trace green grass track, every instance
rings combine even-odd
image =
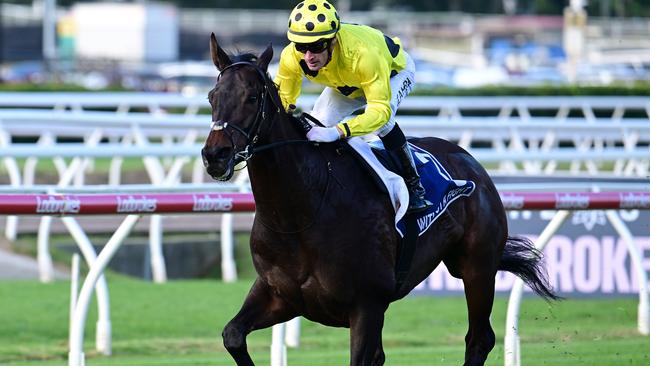
[[[109,274],[109,284],[113,338],[113,356],[105,357],[94,351],[96,306],[93,301],[86,328],[85,347],[87,366],[169,366],[235,365],[222,346],[220,334],[225,323],[236,313],[250,285],[250,280],[234,284],[224,284],[211,280],[175,281],[162,285],[158,285]],[[531,297],[523,301],[520,323],[522,362],[525,366],[536,365],[650,365],[650,338],[639,335],[636,330],[637,298],[611,299],[571,299],[550,305],[539,299]],[[33,366],[67,365],[69,283],[63,280],[52,284],[41,284],[35,281],[0,281],[0,365]],[[384,343],[388,365],[462,365],[466,327],[465,303],[463,297],[410,297],[391,306],[387,314],[384,330]],[[300,348],[289,350],[288,363],[292,365],[327,366],[348,364],[348,329],[327,328],[307,321],[302,321]],[[498,297],[491,319],[497,335],[497,345],[490,355],[487,365],[503,365],[503,344],[506,298]],[[270,329],[252,333],[248,340],[249,349],[257,365],[269,365]]]

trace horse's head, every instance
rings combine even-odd
[[[250,54],[235,56],[231,59],[217,43],[216,37],[212,33],[210,41],[210,49],[213,62],[220,72],[216,85],[209,93],[208,97],[212,110],[212,118],[211,129],[204,146],[201,152],[204,164],[209,175],[218,180],[227,180],[232,177],[235,165],[250,158],[249,149],[258,139],[264,123],[269,117],[269,111],[277,110],[279,106],[276,95],[272,95],[271,90],[274,86],[267,73],[267,68],[273,54],[270,44],[260,57]]]

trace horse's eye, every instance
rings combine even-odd
[[[247,100],[248,103],[256,103],[258,99],[257,96],[253,95],[254,96],[249,96]]]

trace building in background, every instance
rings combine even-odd
[[[79,3],[74,5],[71,10],[71,15],[73,23],[74,54],[77,59],[104,59],[120,61],[141,62],[153,62],[176,61],[179,56],[179,27],[177,10],[173,5],[143,2],[145,3]]]

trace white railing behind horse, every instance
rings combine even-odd
[[[154,144],[147,143],[143,137],[135,138],[141,143],[137,146],[118,144],[97,144],[98,135],[91,135],[87,144],[71,143],[51,145],[46,149],[36,149],[33,144],[6,144],[0,152],[0,157],[5,159],[28,158],[47,158],[58,159],[62,165],[66,166],[63,158],[72,156],[73,160],[63,171],[58,186],[63,187],[69,185],[74,173],[91,158],[110,158],[133,157],[143,158],[153,184],[157,186],[169,187],[180,183],[179,175],[182,167],[193,159],[200,162],[196,157],[202,146],[188,139],[185,143],[176,145]],[[638,147],[633,149],[614,147],[600,151],[597,155],[591,151],[560,148],[538,151],[534,156],[524,151],[496,151],[486,148],[469,149],[482,164],[498,164],[507,167],[499,169],[512,174],[518,172],[517,164],[521,164],[528,174],[550,173],[560,162],[568,162],[579,167],[585,166],[587,173],[594,175],[598,174],[598,166],[609,162],[616,167],[617,163],[621,161],[637,162],[633,171],[638,174],[647,174],[650,167],[650,150],[646,147]],[[161,251],[162,233],[162,217],[153,216],[150,225],[150,246],[153,278],[155,282],[164,282],[166,278],[165,266]],[[42,281],[50,281],[51,267],[48,247],[51,218],[44,217],[39,228],[39,260],[42,268],[47,269],[42,274]],[[8,164],[8,169],[12,178],[12,187],[21,187],[17,164]],[[14,240],[17,232],[17,219],[7,220],[6,235],[10,240]],[[166,156],[177,157],[166,175],[160,161],[153,158]],[[581,169],[571,169],[573,175],[584,171]],[[621,171],[614,170],[614,174],[622,175]],[[234,278],[228,274],[227,279]],[[227,216],[222,220],[230,220]]]
[[[105,146],[96,145],[102,133],[92,134],[86,143],[73,146],[66,144],[52,145],[45,149],[34,149],[33,143],[23,145],[13,144],[6,146],[2,151],[2,156],[7,159],[24,158],[33,159],[45,156],[53,159],[61,165],[59,187],[69,186],[76,173],[84,170],[89,158],[102,157],[118,157],[133,156],[142,158],[152,183],[159,186],[168,186],[176,184],[180,181],[179,177],[182,166],[190,161],[190,156],[196,156],[196,147],[184,155],[177,152],[182,145],[175,145],[175,150],[168,145],[158,145],[158,149],[148,149],[148,142],[136,133],[136,141],[139,146],[126,146],[117,144],[111,148],[104,149]],[[161,250],[162,232],[162,220],[161,216],[153,215],[150,222],[150,245],[153,281],[158,282],[165,282],[167,276]],[[41,272],[41,281],[46,282],[51,281],[52,266],[49,254],[49,236],[52,219],[46,216],[41,219],[38,236],[38,256],[40,267],[47,269]],[[17,231],[17,219],[7,220],[7,237],[11,240],[15,239]],[[175,156],[176,158],[167,173],[159,160],[153,156]],[[65,164],[64,157],[74,158],[70,164]],[[194,134],[189,142],[195,139]],[[163,149],[169,150],[166,154]],[[47,154],[40,155],[43,151]],[[15,165],[10,166],[13,170]]]
[[[240,175],[234,183],[188,184],[178,184],[174,186],[158,186],[143,184],[121,185],[95,185],[79,187],[66,187],[46,185],[39,185],[27,187],[7,187],[0,186],[0,194],[51,194],[60,195],[65,194],[114,193],[131,194],[135,193],[178,192],[200,192],[204,193],[227,192],[249,192],[249,187],[246,174]],[[231,282],[237,280],[236,266],[234,256],[234,228],[231,214],[223,214],[219,231],[221,236],[220,245],[222,279],[226,282]],[[49,231],[42,230],[39,226],[37,252],[39,275],[42,282],[50,282],[53,277],[53,269],[51,256],[49,250]],[[160,240],[150,241],[149,246],[150,251],[162,252],[162,236],[163,230],[162,225],[150,226],[149,235]],[[166,267],[162,255],[158,261],[151,261],[152,273],[164,271]],[[79,245],[82,252],[87,260],[91,255],[88,248],[92,251],[92,246],[84,244],[89,241],[86,239],[82,241],[75,240]],[[62,219],[64,226],[72,233],[70,220]],[[47,219],[48,227],[51,222],[53,216],[44,216],[43,219]],[[159,279],[154,278],[154,282],[164,282]],[[79,226],[75,221],[74,225]]]
[[[179,169],[196,155],[203,145],[189,142],[181,145],[174,145],[173,149],[166,145],[141,143],[141,146],[114,144],[96,144],[96,139],[91,139],[92,144],[73,143],[52,145],[45,149],[35,149],[32,144],[7,144],[0,152],[0,157],[5,159],[26,158],[50,158],[63,160],[66,156],[76,159],[62,172],[59,187],[69,185],[70,180],[81,164],[91,158],[139,157],[144,159],[154,185],[167,186],[178,184]],[[511,164],[510,174],[518,172],[516,163],[520,163],[528,174],[549,173],[560,161],[587,167],[587,173],[594,175],[598,174],[598,165],[610,162],[615,166],[620,161],[639,162],[633,169],[638,174],[647,174],[650,165],[648,159],[650,152],[647,148],[628,149],[615,147],[604,150],[596,154],[590,151],[578,151],[568,148],[560,148],[537,152],[532,158],[530,153],[522,152],[495,151],[491,149],[470,149],[475,157],[484,164],[499,164],[503,166],[507,163]],[[152,268],[155,282],[162,282],[166,280],[164,261],[160,252],[162,237],[162,218],[154,216],[151,221],[150,244],[152,251]],[[47,248],[51,219],[44,218],[39,229],[39,257],[43,263],[42,268],[52,268],[47,262],[49,257]],[[164,169],[158,160],[153,160],[154,157],[176,156],[175,163],[168,174],[164,174]],[[15,239],[17,223],[16,219],[7,220],[6,236],[10,239]],[[17,165],[7,165],[12,176],[12,187],[21,187]],[[44,271],[42,280],[47,282],[51,279],[48,275],[52,271]],[[570,172],[576,174],[582,172],[581,168]],[[620,170],[613,173],[621,175]]]
[[[417,116],[402,116],[399,121],[407,134],[418,136],[437,136],[454,141],[470,151],[477,145],[487,145],[498,151],[530,152],[534,157],[539,152],[549,151],[558,147],[572,148],[579,152],[591,152],[595,154],[620,147],[629,150],[647,146],[650,141],[650,124],[648,120],[638,118],[622,120],[597,119],[595,123],[588,123],[579,118],[567,118],[560,123],[554,118],[542,117],[526,120],[520,117],[504,119],[496,117],[476,117],[448,118]],[[8,145],[12,137],[23,136],[41,136],[40,144],[54,145],[57,137],[78,137],[88,139],[90,135],[129,145],[147,145],[152,139],[187,144],[195,142],[201,132],[205,130],[208,116],[182,116],[172,115],[155,117],[140,113],[117,114],[110,112],[87,112],[81,113],[65,112],[53,113],[45,111],[0,111],[0,130],[5,132],[0,145]],[[507,159],[498,164],[498,172],[529,173],[551,173],[567,167],[559,167],[556,161],[551,160],[544,164],[528,160],[519,166]],[[617,175],[642,175],[647,171],[648,159],[618,159],[608,170]],[[585,172],[591,175],[599,173],[599,166],[592,162],[573,161],[568,167],[569,171],[574,174]],[[145,165],[153,180],[164,180],[161,164],[145,158]],[[113,159],[109,179],[112,184],[119,181],[119,165],[122,161],[120,157]],[[33,156],[25,166],[25,184],[32,183],[36,161]],[[195,161],[192,177],[194,182],[202,181],[203,177],[200,161]],[[65,170],[65,164],[59,159],[54,159],[59,171]],[[77,169],[76,182],[83,181],[83,170]],[[175,160],[176,166],[182,165],[180,160]],[[5,165],[12,161],[8,158]]]
[[[51,111],[39,109],[0,109],[0,127],[11,132],[15,135],[31,136],[38,135],[40,131],[46,131],[58,136],[80,136],[81,131],[87,133],[94,128],[105,128],[104,135],[110,137],[128,134],[130,128],[137,126],[142,129],[145,135],[162,136],[170,134],[183,136],[187,129],[208,130],[210,116],[205,114],[195,115],[166,114],[158,115],[137,112],[123,113],[100,111],[86,111],[82,112],[66,111]],[[636,117],[622,119],[618,118],[596,117],[589,119],[582,117],[566,117],[562,118],[543,116],[514,116],[503,118],[495,115],[479,116],[466,116],[458,114],[451,116],[430,115],[429,110],[417,110],[418,114],[402,115],[398,117],[399,122],[405,129],[412,128],[435,132],[439,127],[448,128],[452,126],[473,129],[482,124],[483,127],[518,127],[523,130],[530,129],[539,134],[542,128],[580,130],[591,127],[597,131],[605,131],[609,128],[621,133],[623,128],[646,130],[646,138],[649,119]],[[609,136],[614,139],[619,136]]]
[[[598,152],[618,146],[631,150],[650,142],[650,125],[647,118],[628,118],[624,116],[628,109],[648,108],[642,98],[538,98],[522,97],[518,99],[464,97],[460,98],[442,97],[413,97],[402,109],[412,108],[425,113],[439,107],[438,116],[399,116],[400,123],[408,134],[419,136],[432,135],[449,139],[470,150],[477,143],[484,145],[488,143],[497,151],[527,151],[535,154],[539,151],[547,151],[560,145],[572,147],[580,151]],[[182,143],[189,143],[205,130],[209,115],[194,115],[100,112],[86,111],[82,113],[61,111],[54,113],[45,110],[0,110],[0,129],[5,132],[0,140],[0,145],[7,145],[15,136],[41,136],[40,143],[48,146],[54,144],[57,137],[80,137],[85,139],[93,135],[126,144],[146,144],[152,139]],[[149,95],[123,93],[119,94],[52,94],[0,93],[0,101],[40,107],[60,103],[76,96],[80,99],[70,100],[87,108],[112,106],[116,104],[130,102],[137,107],[151,104],[153,100],[159,100],[165,107],[176,107],[194,103],[192,99],[167,94]],[[520,111],[517,118],[499,109],[499,116],[487,117],[467,117],[462,113],[476,109],[498,108],[497,102],[502,103],[518,103],[518,108],[558,108],[557,117],[539,117]],[[544,164],[528,161],[519,166],[507,160],[497,165],[500,172],[551,173],[559,169],[557,162],[551,160]],[[613,173],[621,175],[643,175],[647,170],[647,159],[621,159],[614,162]],[[576,161],[569,164],[570,172],[574,174],[585,172],[593,175],[599,171],[598,165],[588,161],[583,163]],[[152,180],[164,180],[160,164],[150,159],[144,159]],[[25,164],[24,184],[32,184],[37,159],[31,157]],[[109,183],[118,183],[122,157],[115,157],[111,163]],[[587,104],[591,110],[582,117],[567,117],[561,108],[586,108]],[[11,174],[12,183],[19,181],[15,161],[8,157],[4,162]],[[199,160],[195,160],[192,178],[195,183],[203,180],[202,167]],[[595,118],[592,110],[609,107],[612,111],[611,118]],[[66,165],[60,158],[54,158],[55,165],[60,172],[65,171]],[[75,185],[83,181],[83,169],[76,169]],[[306,103],[314,98],[305,97]],[[17,97],[14,103],[9,96]],[[53,97],[49,101],[43,97]]]
[[[109,261],[142,214],[192,212],[248,212],[254,210],[252,193],[226,193],[213,195],[209,197],[220,204],[213,205],[207,210],[201,205],[197,205],[197,198],[195,194],[168,194],[140,195],[141,199],[152,204],[137,205],[126,211],[120,205],[120,195],[40,195],[3,195],[0,200],[0,214],[51,214],[64,215],[121,213],[128,215],[97,257],[89,260],[90,270],[85,280],[75,306],[70,333],[70,351],[68,361],[70,366],[84,366],[83,339],[84,327],[91,294]],[[552,209],[559,210],[557,216],[551,222],[536,244],[541,250],[554,230],[567,218],[571,210],[606,209],[608,217],[627,243],[629,252],[639,280],[639,299],[638,330],[646,336],[650,331],[648,307],[647,277],[641,263],[641,255],[624,223],[617,216],[615,209],[650,209],[650,192],[649,192],[543,193],[502,192],[501,197],[507,210],[538,209]],[[505,361],[507,366],[515,364],[520,361],[520,351],[517,333],[517,321],[522,289],[521,285],[516,282],[509,302],[506,328]],[[281,364],[286,361],[285,347],[272,344],[272,359]],[[284,329],[274,329],[274,340],[283,335]],[[103,349],[105,354],[110,354],[110,322],[108,322],[109,350]],[[44,200],[49,202],[45,206],[40,203]]]
[[[565,147],[534,150],[514,150],[483,148],[472,148],[467,150],[486,166],[492,174],[522,174],[522,169],[525,174],[550,174],[566,172],[575,175],[581,174],[611,176],[645,176],[650,168],[650,148],[641,146],[632,148],[616,147],[594,149]],[[56,160],[63,157],[76,158],[106,158],[123,157],[143,158],[153,184],[171,184],[177,179],[181,167],[196,158],[200,163],[198,155],[203,144],[189,143],[181,145],[145,144],[139,146],[116,144],[102,144],[95,146],[77,143],[50,145],[47,149],[38,149],[32,144],[18,144],[4,145],[0,155],[3,159],[11,161],[16,158],[50,158]],[[158,163],[154,165],[150,157],[176,157],[175,163],[166,175],[163,166]],[[10,174],[11,183],[19,187],[21,180],[18,166],[14,161],[5,165]],[[61,173],[61,180],[70,179],[66,178],[76,170],[78,164],[72,164]],[[557,164],[562,162],[570,163],[569,170]],[[522,163],[520,167],[514,163]],[[489,167],[497,165],[496,169]]]
[[[116,124],[109,121],[121,115],[112,112],[87,116],[81,119],[72,117],[73,113],[54,113],[46,111],[19,111],[5,111],[0,120],[0,146],[10,146],[11,134],[18,137],[22,133],[40,136],[37,147],[48,147],[40,150],[52,151],[54,155],[47,155],[52,159],[60,177],[58,185],[62,187],[71,184],[73,180],[76,186],[83,184],[84,173],[92,158],[82,153],[74,155],[71,163],[67,164],[55,147],[57,137],[66,136],[82,137],[85,141],[84,146],[94,146],[104,137],[114,140],[118,129],[120,134],[118,140],[127,145],[145,146],[149,145],[149,137],[142,131],[141,124],[154,123],[155,118],[148,114],[123,118]],[[136,156],[142,159],[152,184],[165,186],[179,182],[181,168],[191,159],[183,156],[174,158],[167,172],[159,159],[137,153]],[[15,159],[19,153],[6,155],[3,160],[10,175],[11,184],[17,186],[33,184],[38,157],[33,154],[26,156],[24,178],[21,179],[19,169]],[[160,234],[161,218],[153,216],[151,220],[150,241],[152,251],[153,277],[156,282],[163,282],[167,279],[164,263],[155,243],[161,240]],[[120,166],[124,155],[117,154],[110,157],[111,161],[109,183],[116,184],[120,182]],[[181,133],[174,133],[179,145],[196,142],[198,131],[194,129],[186,129]],[[48,246],[47,240],[51,221],[48,217],[42,219],[39,231],[39,247]],[[11,217],[7,219],[5,235],[11,240],[15,240],[17,233],[17,218]],[[159,132],[154,135],[167,144],[167,148],[172,149],[177,144],[169,145],[175,140],[169,138],[167,133],[163,134]],[[195,162],[193,176],[196,180],[203,177],[196,172],[202,172],[200,164]],[[44,272],[42,280],[46,282],[52,279]],[[188,156],[196,156],[195,150]],[[180,131],[180,123],[176,123]],[[147,121],[142,121],[143,115]],[[67,144],[58,144],[59,147]]]
[[[535,117],[536,111],[551,112],[559,120],[564,120],[572,113],[580,113],[590,122],[595,121],[597,113],[606,112],[612,120],[627,119],[626,114],[631,111],[646,112],[646,117],[650,119],[650,102],[647,97],[638,96],[502,96],[498,97],[484,96],[421,96],[411,95],[400,105],[400,111],[416,110],[423,111],[434,111],[441,116],[460,117],[471,111],[494,111],[500,118],[509,118],[515,112],[524,119]],[[67,109],[78,111],[101,108],[110,108],[120,112],[127,112],[134,109],[145,109],[152,113],[160,113],[170,108],[184,109],[185,114],[196,114],[200,108],[209,108],[205,95],[186,96],[181,94],[159,93],[105,92],[96,93],[80,92],[44,92],[40,93],[2,92],[0,96],[0,108],[48,108],[60,110]],[[309,111],[317,97],[315,95],[302,95],[298,101],[298,106]]]

